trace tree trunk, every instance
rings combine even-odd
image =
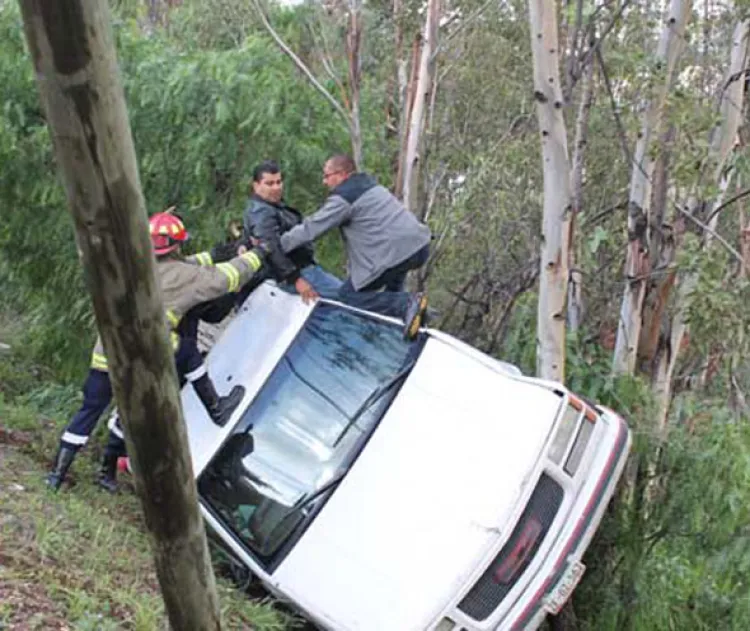
[[[740,245],[743,263],[740,267],[739,275],[740,279],[744,279],[750,275],[750,221],[746,221],[746,215],[744,205],[744,200],[738,200],[739,208]],[[736,187],[738,192],[740,192],[742,184],[741,176],[738,175]]]
[[[437,47],[438,30],[441,9],[439,0],[428,0],[419,68],[418,82],[415,91],[414,101],[410,114],[402,179],[402,192],[404,205],[414,213],[418,207],[418,195],[419,175],[421,163],[421,153],[425,120],[425,115],[433,87],[435,68],[435,57],[434,53]]]
[[[411,119],[411,113],[414,107],[416,89],[419,82],[419,75],[422,44],[422,34],[417,34],[413,41],[411,57],[411,72],[405,88],[403,104],[399,120],[399,152],[394,194],[398,198],[403,199],[404,191],[404,174],[406,167],[407,144],[409,139],[409,128],[408,123]]]
[[[537,114],[542,146],[544,199],[537,329],[537,375],[546,379],[563,381],[565,366],[565,307],[568,277],[569,227],[571,208],[571,188],[566,131],[563,117],[559,65],[559,54],[556,4],[541,0],[529,0],[531,43],[533,56],[534,94],[537,104]]]
[[[361,74],[361,59],[360,55],[362,34],[361,0],[349,0],[349,25],[346,42],[348,60],[350,103],[351,108],[350,115],[350,134],[352,149],[352,157],[359,171],[363,168],[362,140],[360,122],[360,96]]]
[[[656,56],[658,68],[664,68],[664,80],[645,106],[641,130],[636,147],[630,186],[628,224],[628,244],[625,269],[626,279],[613,361],[613,372],[620,374],[630,374],[634,372],[641,327],[643,303],[649,271],[649,235],[651,180],[653,172],[652,139],[658,137],[662,111],[671,85],[681,51],[685,28],[691,9],[690,0],[671,0],[669,12],[663,28]]]
[[[572,210],[570,224],[569,251],[569,264],[570,276],[568,288],[567,309],[567,324],[569,329],[574,332],[579,329],[584,312],[583,297],[583,276],[576,266],[575,227],[576,220],[583,207],[583,172],[585,151],[587,143],[589,117],[593,101],[594,92],[593,71],[593,59],[589,59],[582,78],[581,99],[576,121],[574,148],[571,177],[572,201]]]
[[[104,0],[20,0],[26,36],[35,67],[37,82],[73,219],[98,326],[106,350],[115,397],[125,427],[129,452],[137,469],[136,484],[153,546],[156,569],[172,629],[216,630],[221,628],[217,594],[201,516],[180,402],[176,375],[147,226],[147,218],[112,36],[109,6]]]
[[[711,207],[715,208],[720,206],[732,176],[732,171],[727,169],[730,153],[734,149],[744,103],[744,72],[748,65],[747,53],[748,47],[748,20],[743,20],[735,29],[729,67],[720,105],[720,110],[726,118],[722,118],[720,130],[713,138],[710,147],[709,164],[715,164],[714,175],[719,192]],[[662,432],[666,431],[667,421],[672,389],[672,380],[680,346],[688,329],[686,319],[691,294],[697,283],[697,278],[694,273],[683,277],[678,293],[674,314],[666,326],[666,331],[660,350],[652,379],[653,388],[659,402],[658,427]],[[708,252],[712,242],[712,234],[705,233],[703,252]],[[739,89],[733,89],[732,83],[739,83]]]
[[[729,155],[734,149],[743,111],[744,91],[747,79],[745,72],[748,67],[748,43],[750,20],[744,20],[737,23],[733,35],[730,56],[730,64],[723,83],[723,90],[720,108],[720,124],[715,131],[715,135],[712,141],[712,148],[715,153],[716,167],[715,180],[721,181]]]

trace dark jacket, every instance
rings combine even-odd
[[[284,203],[273,204],[253,194],[243,215],[243,225],[246,237],[251,236],[258,238],[265,243],[270,252],[269,256],[270,262],[277,280],[294,283],[299,276],[299,270],[315,263],[313,244],[304,244],[287,253],[281,248],[280,237],[294,227],[302,222],[302,215],[295,209],[288,206]]]
[[[348,271],[352,284],[356,290],[366,286],[385,272],[401,263],[430,243],[431,235],[429,228],[408,211],[398,199],[366,173],[355,173],[332,190],[324,205],[312,215],[305,218],[303,222],[286,233],[280,240],[285,251],[292,251],[310,243],[324,233],[336,227],[340,228],[346,246]]]

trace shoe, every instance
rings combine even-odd
[[[66,476],[72,462],[77,454],[77,450],[68,447],[60,446],[56,455],[54,469],[47,475],[46,483],[49,488],[55,491],[59,490]]]
[[[101,488],[112,494],[116,494],[118,489],[116,478],[118,458],[117,454],[105,453],[101,466],[98,478],[97,483]]]
[[[404,319],[404,340],[413,340],[417,335],[427,308],[428,299],[426,293],[419,293],[413,294],[409,301]]]
[[[218,398],[218,404],[213,408],[209,409],[209,414],[213,422],[220,427],[223,427],[228,421],[235,409],[237,408],[245,394],[245,387],[237,385],[233,388],[227,396]]]
[[[192,383],[197,395],[205,407],[212,421],[221,428],[226,424],[230,417],[241,401],[245,393],[245,388],[242,386],[235,386],[226,397],[219,397],[213,383],[208,375],[204,375]]]

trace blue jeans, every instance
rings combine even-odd
[[[322,297],[328,299],[339,299],[339,292],[343,282],[335,276],[325,270],[318,264],[306,266],[300,270],[300,276],[310,284],[317,292]],[[293,284],[287,283],[279,283],[280,288],[289,293],[297,293]]]
[[[429,244],[405,260],[394,267],[388,269],[375,279],[359,290],[355,290],[349,278],[345,280],[339,291],[338,299],[342,302],[358,308],[393,317],[401,318],[405,316],[411,297],[410,293],[403,291],[405,280],[409,271],[424,266],[429,256]]]

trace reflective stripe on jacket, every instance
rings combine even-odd
[[[156,269],[162,292],[166,318],[170,329],[170,339],[173,349],[177,349],[180,340],[176,330],[185,314],[194,306],[219,297],[230,292],[237,292],[262,266],[262,260],[253,249],[226,262],[212,266],[211,255],[206,251],[183,259],[170,257],[158,258]],[[92,355],[91,367],[101,371],[108,371],[108,365],[101,338],[98,336]]]

